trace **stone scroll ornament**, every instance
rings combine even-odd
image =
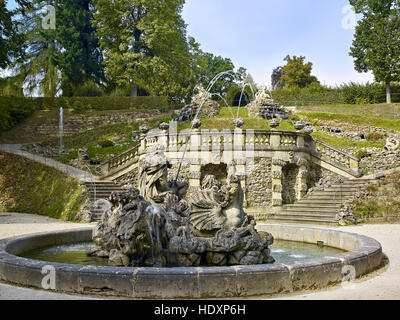
[[[243,197],[239,179],[233,174],[228,175],[228,182],[225,187],[213,176],[208,176],[203,179],[201,189],[192,196],[189,207],[185,197],[188,186],[186,182],[167,182],[168,162],[161,146],[153,146],[148,152],[143,164],[139,191],[134,188],[122,193],[113,193],[110,198],[111,208],[106,211],[94,231],[93,239],[96,246],[89,250],[89,255],[107,258],[111,265],[136,267],[209,266],[245,265],[273,263],[268,246],[273,244],[272,234],[256,231],[254,218],[246,215],[242,207]]]

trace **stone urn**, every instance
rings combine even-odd
[[[310,125],[306,126],[304,129],[304,133],[309,134],[313,133],[313,131],[314,131],[312,126]]]
[[[200,128],[202,124],[200,119],[196,119],[192,121],[192,126],[194,129],[198,129]]]
[[[159,128],[165,132],[169,130],[170,125],[169,124],[164,122],[165,123],[161,123],[159,126]]]
[[[276,119],[272,119],[269,124],[270,127],[274,130],[276,130],[277,127],[279,127],[280,123],[278,119],[274,118]]]
[[[146,135],[150,130],[148,126],[141,126],[139,129],[140,133],[144,135]]]
[[[305,124],[303,122],[299,121],[295,123],[294,126],[294,127],[298,132],[302,130],[305,126]]]
[[[233,120],[233,123],[236,128],[241,128],[244,124],[244,120],[240,118]]]

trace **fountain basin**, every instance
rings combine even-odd
[[[42,288],[42,281],[46,274],[41,273],[45,266],[54,266],[55,273],[56,291],[72,293],[89,294],[97,293],[135,298],[227,298],[288,293],[309,288],[322,288],[329,285],[342,282],[349,270],[354,270],[354,276],[359,277],[369,273],[380,267],[382,262],[382,247],[378,241],[364,236],[332,230],[274,225],[259,225],[258,230],[271,232],[277,240],[287,240],[315,244],[319,241],[323,241],[324,245],[348,251],[334,256],[307,260],[302,262],[280,263],[265,265],[227,267],[167,268],[136,268],[83,266],[39,261],[18,257],[23,253],[36,249],[59,245],[91,241],[93,228],[79,229],[37,234],[7,239],[0,241],[0,279],[10,283],[38,288]]]

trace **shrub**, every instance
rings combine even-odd
[[[115,144],[111,141],[109,140],[105,140],[99,143],[102,148],[104,148],[113,147],[114,145]]]
[[[85,107],[81,101],[77,100],[75,101],[74,101],[71,107],[72,108],[74,112],[79,113],[81,113],[84,109],[85,111]]]
[[[0,97],[0,132],[6,131],[10,129],[14,126],[22,121],[33,113],[35,109],[35,105],[34,104],[33,99],[22,98],[14,97]]]
[[[74,96],[79,97],[99,97],[104,95],[104,92],[102,88],[101,88],[96,84],[92,81],[89,81],[84,84],[76,89],[75,88],[74,95]]]
[[[378,141],[384,139],[384,135],[380,133],[376,132],[371,132],[373,133],[369,133],[366,137],[367,140],[370,141]]]
[[[354,156],[359,159],[361,159],[365,158],[368,154],[368,153],[365,149],[361,149],[355,153]]]

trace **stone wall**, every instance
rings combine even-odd
[[[272,160],[268,158],[262,159],[255,159],[254,169],[246,176],[246,191],[247,207],[263,207],[271,205],[272,193],[272,179],[271,172]]]
[[[79,116],[67,117],[64,122],[64,134],[67,135],[74,134],[93,129],[97,127],[122,123],[128,123],[145,120],[159,116],[163,114],[161,111],[153,110],[150,112],[139,112],[109,113],[101,115],[91,116],[83,117],[85,116]],[[33,134],[51,136],[58,135],[59,131],[59,122],[57,118],[32,128]]]
[[[144,122],[163,115],[172,115],[173,111],[165,112],[157,110],[152,110],[146,111],[119,112],[111,111],[103,114],[90,116],[91,115],[82,115],[66,116],[64,120],[64,135],[66,136],[75,134],[100,127],[108,125],[137,122]],[[32,140],[38,140],[50,137],[54,137],[59,135],[59,118],[47,119],[45,117],[40,122],[35,119],[28,119],[18,126],[19,142],[23,143],[32,142]],[[0,136],[0,141],[3,143],[15,143],[14,138],[4,134]]]

